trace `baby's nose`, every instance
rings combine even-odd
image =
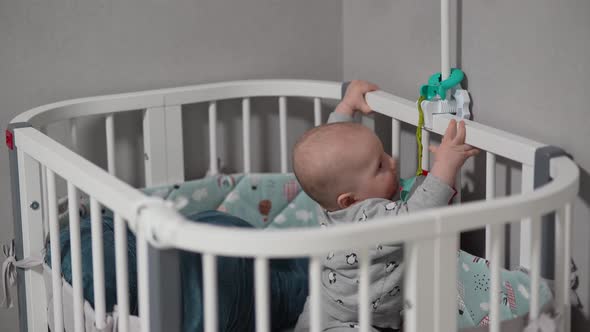
[[[395,170],[396,168],[396,160],[392,157],[390,157],[390,167]]]

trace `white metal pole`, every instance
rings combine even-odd
[[[441,0],[441,68],[442,80],[447,79],[450,75],[450,26],[449,22],[450,14],[449,0]]]

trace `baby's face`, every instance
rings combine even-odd
[[[367,130],[356,142],[355,147],[351,147],[351,151],[355,151],[357,162],[350,163],[353,165],[358,165],[359,169],[351,170],[353,174],[352,179],[356,182],[355,199],[359,201],[371,198],[375,198],[392,199],[398,188],[398,173],[396,160],[384,151],[381,141],[371,132]]]

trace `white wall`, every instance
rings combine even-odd
[[[562,148],[571,153],[579,165],[582,175],[580,195],[575,203],[573,241],[573,257],[579,268],[581,274],[579,293],[584,303],[586,318],[589,314],[590,298],[590,154],[588,148],[590,133],[587,88],[590,82],[590,2],[583,0],[555,1],[551,0],[491,1],[452,0],[454,17],[459,16],[459,25],[453,27],[454,44],[453,59],[467,74],[467,85],[473,100],[473,111],[476,121]],[[344,79],[361,77],[373,80],[390,92],[409,99],[417,99],[419,86],[427,81],[429,75],[440,70],[440,2],[433,0],[406,0],[400,1],[367,0],[343,2],[343,56]],[[485,170],[485,157],[481,156],[473,161],[466,169],[465,177],[470,199],[483,197],[485,193],[485,175],[481,172],[472,172],[474,163],[479,170]],[[516,165],[502,161],[498,167],[498,195],[519,191],[520,171]],[[413,133],[408,130],[403,137],[402,173],[408,174],[415,169]],[[462,245],[476,251],[482,248],[481,233],[462,239]],[[576,316],[574,325],[578,331],[587,331],[590,327],[587,319]],[[506,185],[509,180],[517,186]]]
[[[4,128],[14,116],[32,107],[70,98],[170,87],[226,80],[264,78],[298,78],[336,80],[341,79],[341,0],[318,1],[260,0],[166,0],[28,1],[0,0],[0,127]],[[7,243],[13,236],[10,183],[7,152],[3,149],[0,159],[0,243]],[[137,135],[141,128],[133,123],[138,120],[137,116],[129,114],[117,118],[117,137],[122,143],[118,156],[136,155]],[[83,147],[94,151],[88,158],[97,160],[104,156],[104,126],[89,119],[83,123],[84,132],[91,137],[83,142]],[[141,181],[141,162],[119,165],[118,170],[128,181],[137,184]],[[17,331],[16,312],[14,308],[10,310],[0,309],[0,331]],[[305,125],[311,125],[313,117],[300,117],[293,122],[292,136],[303,131]],[[269,130],[272,137],[274,124],[262,123],[259,130]],[[274,167],[275,160],[254,167]],[[188,171],[189,175],[196,176],[202,169]],[[190,114],[189,118],[198,122],[200,117]]]

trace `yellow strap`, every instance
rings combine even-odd
[[[421,95],[417,103],[418,107],[419,117],[418,121],[418,125],[416,129],[416,137],[418,150],[417,153],[418,158],[417,163],[417,167],[416,176],[422,175],[423,171],[422,166],[423,148],[422,141],[422,129],[424,125],[424,116],[423,111],[421,106],[421,102],[426,99]]]

